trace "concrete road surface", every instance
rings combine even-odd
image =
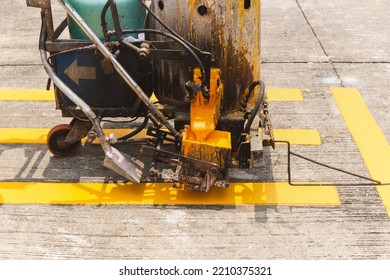
[[[340,206],[283,204],[265,205],[240,204],[226,205],[130,204],[112,205],[64,205],[4,203],[0,205],[0,259],[390,259],[390,221],[385,207],[386,201],[381,199],[375,186],[357,187],[336,187]],[[314,0],[262,0],[262,77],[268,88],[295,88],[304,90],[304,100],[300,102],[270,102],[274,128],[280,129],[315,129],[320,133],[322,144],[318,146],[294,145],[293,150],[323,162],[369,177],[370,173],[331,92],[328,87],[356,87],[386,140],[390,140],[390,12],[388,0],[369,1],[355,0],[324,1]],[[72,159],[54,159],[43,144],[2,144],[0,148],[0,198],[10,185],[3,182],[111,182],[119,177],[102,166],[103,155],[99,147],[91,147]],[[41,64],[37,47],[40,25],[40,13],[38,9],[26,7],[25,1],[3,0],[0,15],[0,88],[46,88],[47,76]],[[0,128],[50,128],[58,124],[67,122],[55,108],[54,102],[34,101],[0,101]],[[303,181],[356,182],[354,178],[295,159],[293,168],[294,179]],[[277,146],[275,151],[268,151],[268,181],[287,182],[285,146]],[[54,12],[57,23],[64,16],[57,4]],[[367,134],[366,138],[375,143],[379,139]],[[361,130],[370,130],[362,121]],[[383,149],[385,156],[389,148],[388,144]],[[382,168],[378,165],[371,168]]]

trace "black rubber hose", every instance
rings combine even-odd
[[[162,26],[172,34],[188,44],[190,47],[197,51],[201,52],[201,50],[199,49],[181,36],[168,26],[153,12],[143,0],[139,0],[139,1],[144,8],[158,21],[161,25]]]
[[[159,30],[151,29],[135,29],[133,30],[125,30],[124,29],[123,34],[136,33],[151,33],[158,34],[162,36],[164,36],[173,40],[176,42],[188,51],[191,55],[194,58],[201,69],[202,75],[201,80],[203,85],[206,75],[205,68],[202,62],[197,54],[192,50],[188,44],[179,37]]]
[[[110,1],[108,0],[104,7],[103,8],[101,14],[101,24],[104,36],[106,41],[108,42],[110,40],[109,38],[107,26],[106,18],[106,14],[110,5]]]
[[[256,86],[260,86],[260,94],[257,100],[256,101],[255,106],[251,112],[247,123],[244,129],[244,133],[249,133],[250,129],[251,126],[264,100],[265,94],[265,85],[263,81],[259,80],[260,81],[255,81],[250,85],[248,94],[243,102],[246,107],[246,103],[248,102],[252,95]]]
[[[130,133],[118,139],[119,140],[127,140],[133,137],[142,131],[146,126],[148,124],[149,118],[148,116],[145,116],[144,120],[140,126],[136,129]]]
[[[193,49],[200,52],[202,51],[200,50],[182,37],[170,28],[160,19],[158,17],[142,0],[138,0],[144,7],[163,27],[168,30],[171,34],[159,30],[149,29],[145,29],[129,30],[124,33],[153,33],[161,35],[170,38],[178,43],[188,51],[194,58],[197,62],[201,68],[202,73],[202,77],[205,77],[205,69],[203,64],[196,53],[193,50]],[[106,40],[109,41],[109,37],[107,27],[106,14],[110,6],[110,1],[108,0],[103,9],[101,15],[101,23],[104,35]]]
[[[194,51],[202,52],[199,49],[186,40],[165,24],[163,22],[146,4],[143,0],[138,0],[141,4],[160,24],[171,33],[171,34],[158,30],[150,29],[146,29],[128,30],[122,34],[131,33],[154,33],[169,38],[173,40],[179,44],[187,50],[200,66],[202,75],[201,80],[202,86],[205,82],[204,80],[206,76],[205,68],[199,57]],[[102,10],[101,17],[101,23],[103,31],[104,36],[106,41],[109,41],[110,35],[108,34],[106,18],[106,14],[110,6],[110,0],[108,0]]]

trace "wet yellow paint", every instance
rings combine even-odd
[[[47,135],[50,129],[46,128],[0,128],[0,143],[5,144],[46,144],[47,139]],[[289,141],[293,144],[298,145],[321,145],[321,140],[320,135],[318,131],[313,129],[274,129],[275,139],[278,140],[285,140]],[[111,133],[113,133],[119,138],[131,132],[133,130],[121,129],[103,129],[107,136]],[[142,131],[137,137],[147,137],[146,130]]]
[[[274,134],[275,140],[282,140],[289,141],[291,144],[296,145],[321,145],[322,143],[319,131],[314,129],[274,129]]]
[[[232,184],[226,189],[213,188],[209,193],[194,193],[173,189],[170,184],[130,184],[65,183],[0,182],[0,203],[25,204],[156,204],[195,205],[281,205],[304,206],[339,206],[340,202],[336,187],[292,187],[285,183],[238,183]]]
[[[48,91],[41,89],[0,89],[0,101],[55,101],[54,91]],[[303,99],[302,91],[300,89],[292,88],[267,88],[268,98],[269,101],[302,101]],[[154,102],[158,101],[154,94],[151,96],[151,100]]]
[[[5,101],[55,101],[54,90],[48,91],[40,89],[0,89],[0,100]]]
[[[373,117],[365,103],[359,91],[355,88],[336,88],[334,87],[330,89],[351,134],[373,179],[386,183],[390,182],[390,166],[389,162],[390,156],[390,147],[385,136]],[[377,190],[390,217],[390,186],[378,186]]]

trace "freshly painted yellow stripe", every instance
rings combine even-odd
[[[321,145],[321,139],[319,131],[314,129],[276,129],[275,128],[274,133],[275,140],[284,140],[288,141],[292,144],[297,145]]]
[[[45,144],[47,139],[47,135],[50,129],[40,128],[0,128],[0,143],[7,144]],[[317,130],[309,129],[274,129],[275,139],[280,140],[287,140],[296,145],[321,145],[321,140],[319,132]],[[118,138],[127,134],[132,130],[120,129],[104,129],[106,134],[114,133]],[[146,137],[146,131],[140,133],[139,137]]]
[[[0,89],[0,100],[5,101],[54,101],[54,90],[47,91],[43,89]],[[302,101],[303,99],[302,91],[300,89],[288,88],[268,88],[267,91],[269,101]],[[153,95],[151,96],[152,101],[157,101],[157,98]]]
[[[40,89],[0,89],[0,100],[5,101],[53,101],[55,100],[54,95],[54,91],[52,90],[48,91]]]
[[[267,89],[268,100],[271,101],[303,101],[303,95],[301,90],[300,89],[292,88],[269,88],[271,89]]]
[[[44,128],[0,128],[0,143],[5,144],[46,144],[47,139],[47,135],[51,129]],[[103,129],[107,136],[113,132],[118,138],[124,136],[132,131],[130,128],[129,130],[123,129]],[[146,137],[146,129],[138,134],[138,137]],[[96,140],[95,143],[99,143]]]
[[[336,187],[292,187],[285,183],[240,183],[232,184],[228,189],[213,189],[208,193],[192,193],[173,189],[170,184],[155,184],[151,183],[145,184],[110,184],[88,183],[54,183],[8,182],[0,182],[0,203],[25,204],[167,204],[218,205],[236,205],[240,204],[265,205],[324,206],[336,206],[341,205]]]
[[[46,143],[48,133],[51,129],[41,128],[0,128],[0,143],[7,144],[42,144]]]
[[[342,115],[355,141],[369,171],[372,178],[380,181],[384,183],[390,182],[390,166],[389,162],[390,156],[390,147],[385,136],[373,117],[366,105],[359,91],[354,88],[331,88],[330,90],[334,97]],[[379,194],[382,199],[387,212],[390,217],[390,186],[378,186],[377,189]]]

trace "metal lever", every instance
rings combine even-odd
[[[110,60],[113,66],[118,73],[150,111],[153,116],[164,126],[172,133],[177,140],[181,140],[181,134],[170,124],[168,119],[161,113],[151,101],[141,88],[136,82],[126,71],[123,67],[101,41],[67,0],[58,0],[60,4],[64,9],[73,19],[76,23],[83,31],[97,48],[101,53],[104,57]]]

